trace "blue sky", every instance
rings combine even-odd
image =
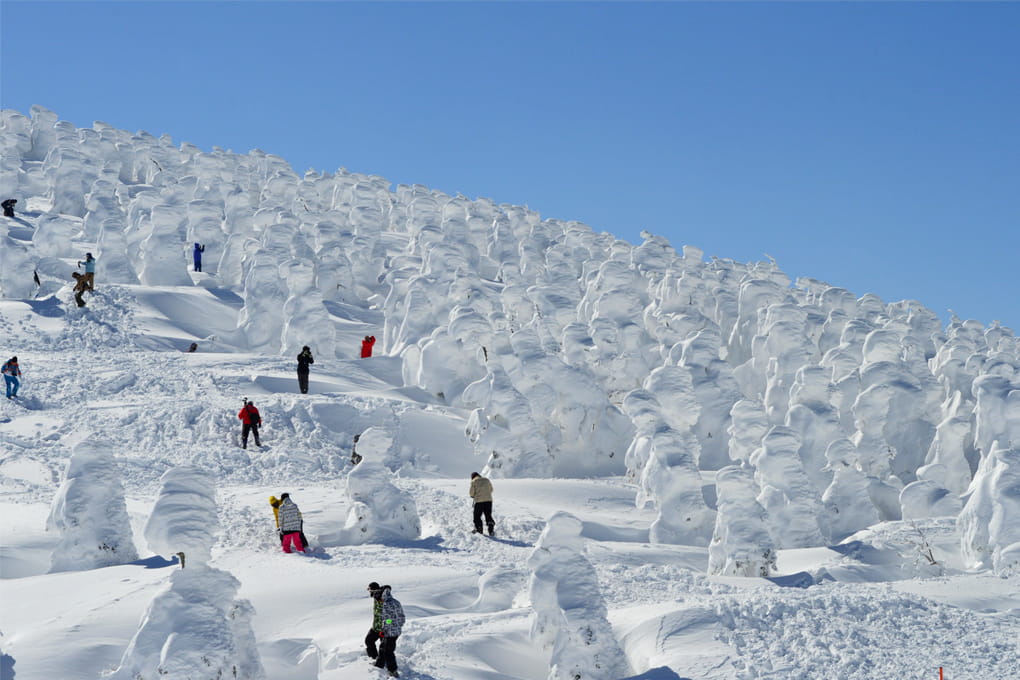
[[[287,158],[297,171],[348,169],[473,197],[531,206],[545,217],[577,220],[635,243],[644,229],[723,258],[749,262],[770,254],[791,277],[807,276],[891,301],[916,298],[946,319],[946,310],[987,323],[997,318],[1020,333],[1020,3],[660,2],[26,2],[3,0],[0,5],[0,105],[24,112],[39,103],[81,127],[96,121],[243,153],[255,147]]]

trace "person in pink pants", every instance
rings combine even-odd
[[[290,498],[289,493],[283,493],[280,498],[279,513],[279,524],[282,537],[282,547],[284,552],[289,553],[293,552],[292,547],[299,551],[304,552],[305,548],[302,538],[303,519],[298,507]]]

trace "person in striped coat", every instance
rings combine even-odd
[[[391,596],[391,586],[371,582],[368,587],[369,592],[374,601],[372,626],[365,640],[367,654],[375,660],[375,667],[386,668],[390,677],[399,677],[395,655],[396,641],[401,633],[405,618],[401,603]],[[380,646],[376,650],[376,640]]]
[[[305,547],[302,540],[303,519],[299,508],[290,498],[289,493],[282,493],[280,499],[280,503],[278,511],[279,528],[282,535],[282,547],[284,552],[291,553],[293,547],[304,553]]]

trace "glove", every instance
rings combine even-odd
[[[384,632],[383,631],[379,631],[379,637],[381,638],[385,638]]]

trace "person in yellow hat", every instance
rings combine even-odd
[[[279,519],[279,509],[281,501],[272,495],[269,498],[269,503],[273,510],[277,531],[282,545],[283,535],[280,530]]]

